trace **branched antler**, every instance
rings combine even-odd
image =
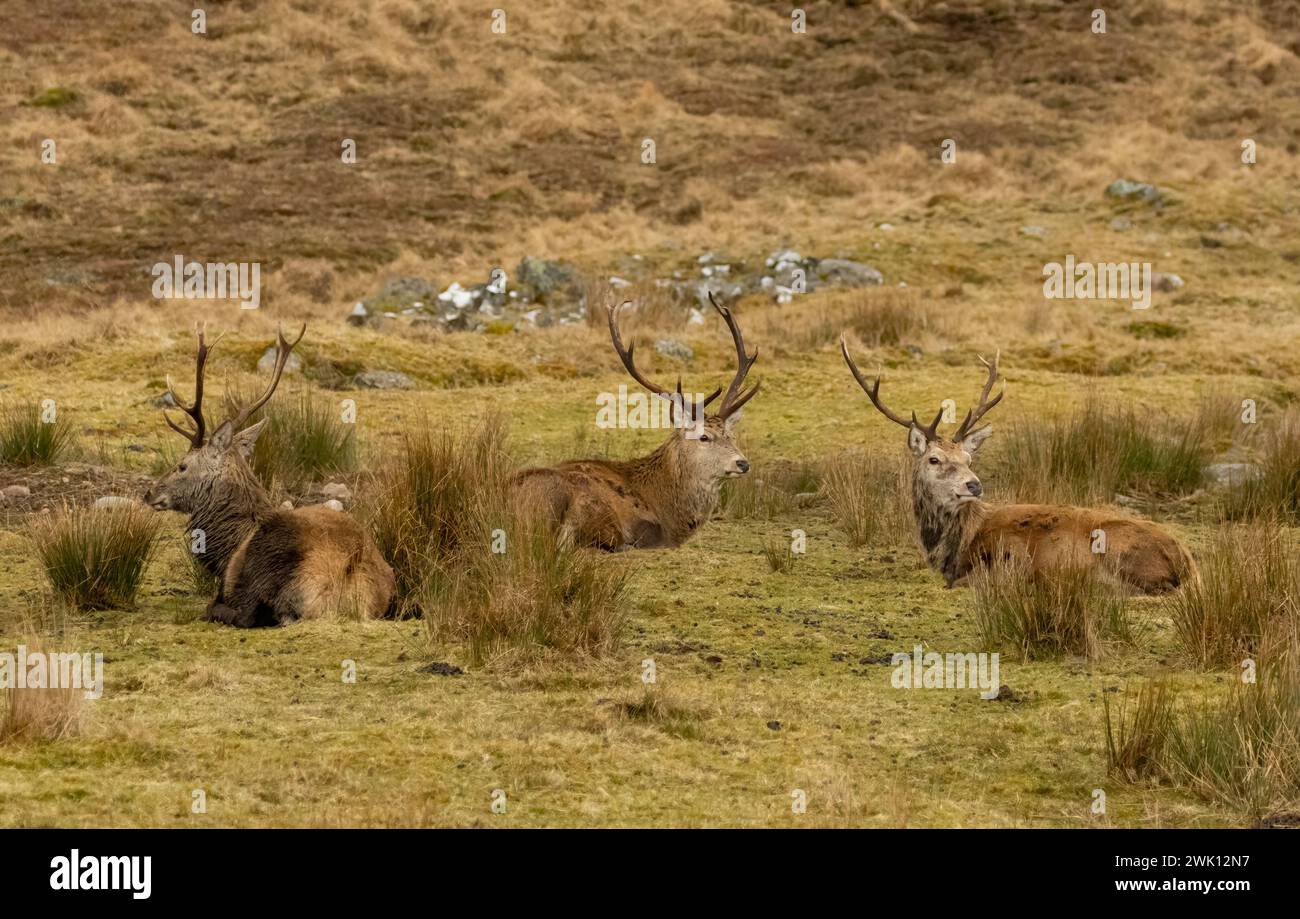
[[[252,415],[264,406],[269,400],[278,386],[292,349],[300,342],[305,334],[306,323],[304,323],[297,338],[292,342],[287,341],[281,328],[277,328],[276,357],[271,379],[263,395],[250,405],[239,408],[229,422],[232,432],[237,433]]]
[[[1000,348],[991,363],[980,356],[980,360],[988,370],[987,380],[982,390],[978,405],[974,408],[969,410],[965,418],[952,437],[955,442],[960,442],[971,433],[974,427],[986,413],[999,403],[1005,394],[1005,386],[996,397],[989,401],[988,397],[998,377],[998,366],[1000,355]]]
[[[720,418],[725,419],[739,410],[746,403],[756,395],[761,385],[761,380],[749,389],[742,392],[742,387],[748,373],[758,356],[757,348],[752,356],[747,355],[740,330],[730,310],[720,305],[710,290],[708,296],[711,303],[725,321],[732,336],[737,352],[737,371],[723,398],[718,413]]]
[[[929,425],[921,425],[914,410],[909,419],[905,418],[888,408],[879,398],[880,378],[879,376],[869,385],[850,356],[844,336],[841,335],[841,352],[854,377],[878,410],[891,421],[909,429],[914,426],[924,433],[928,440],[937,440],[937,426],[942,421],[943,412],[942,407]]]
[[[608,322],[614,347],[625,368],[634,380],[650,392],[668,400],[672,405],[673,418],[680,412],[690,414],[694,412],[693,403],[688,403],[682,390],[682,384],[679,376],[675,393],[653,382],[643,375],[635,365],[634,356],[635,344],[624,346],[617,322],[617,311],[632,301],[625,301],[618,306],[607,305]],[[720,387],[699,404],[699,412],[721,393]]]
[[[174,405],[188,415],[194,424],[194,431],[186,430],[172,420],[165,407],[163,411],[164,418],[169,427],[189,439],[194,448],[202,447],[205,435],[205,425],[202,405],[205,376],[205,365],[211,350],[221,340],[221,335],[209,346],[205,340],[205,327],[196,324],[197,345],[195,393],[193,403],[188,405],[176,394],[171,378],[167,376],[167,393]]]

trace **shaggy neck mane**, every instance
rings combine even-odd
[[[623,462],[620,466],[632,488],[658,520],[664,530],[678,540],[684,540],[707,521],[716,506],[722,480],[691,476],[683,456],[684,442],[681,434],[674,434],[652,453],[647,456]]]
[[[206,552],[201,555],[201,562],[209,572],[219,577],[223,575],[231,557],[238,546],[259,524],[277,510],[271,499],[243,458],[236,458],[233,474],[218,478],[197,504],[188,521],[188,532],[198,529],[205,533]]]
[[[922,546],[931,567],[943,574],[949,586],[968,572],[967,548],[980,529],[989,507],[979,500],[965,502],[954,507],[944,507],[926,492],[918,473],[913,480],[913,509]]]

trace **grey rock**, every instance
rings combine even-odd
[[[276,362],[277,348],[270,345],[259,360],[257,366],[258,372],[270,374],[273,370]],[[285,373],[295,373],[300,371],[302,367],[302,361],[296,353],[290,352],[285,364]]]
[[[525,255],[516,271],[516,280],[519,286],[525,289],[532,299],[546,300],[571,296],[576,292],[575,276],[571,268],[561,263]]]
[[[330,499],[321,503],[321,506],[340,512],[344,511],[344,506],[338,499]]]
[[[328,498],[338,499],[344,501],[351,499],[352,494],[348,486],[343,483],[332,482],[320,487],[321,494]]]
[[[414,382],[406,375],[400,372],[384,370],[366,370],[357,374],[353,381],[356,386],[360,388],[381,390],[408,389],[414,388]]]
[[[1152,184],[1125,179],[1117,179],[1108,186],[1105,192],[1107,197],[1124,200],[1137,200],[1150,204],[1156,204],[1164,201],[1164,193]]]
[[[122,507],[143,507],[142,503],[134,498],[122,496],[111,495],[101,497],[96,500],[93,505],[94,509],[99,510],[112,509]]]
[[[365,308],[371,312],[381,312],[396,311],[419,304],[426,304],[432,301],[437,292],[435,285],[419,277],[399,277],[387,281],[375,296],[365,301]]]
[[[1258,477],[1262,472],[1256,464],[1242,462],[1223,462],[1206,465],[1202,470],[1205,477],[1212,484],[1222,486],[1234,485]]]
[[[366,325],[369,318],[369,313],[363,302],[357,302],[352,310],[349,314],[346,320],[348,324],[356,326],[362,326]]]
[[[1162,273],[1158,272],[1153,274],[1152,280],[1152,284],[1155,290],[1165,292],[1171,292],[1182,288],[1186,284],[1179,275],[1171,273]]]
[[[462,332],[473,332],[480,331],[485,327],[485,322],[479,316],[476,311],[465,310],[458,312],[454,312],[444,316],[444,328],[449,331]]]
[[[1021,227],[1019,232],[1023,236],[1035,238],[1044,238],[1046,234],[1045,230],[1042,226],[1029,225]]]
[[[831,284],[854,287],[883,285],[883,275],[871,266],[845,259],[829,258],[817,262],[813,273],[817,280]]]
[[[693,359],[694,355],[693,349],[683,343],[673,339],[662,339],[655,342],[655,348],[658,353],[665,356],[687,361]]]
[[[0,494],[7,498],[14,498],[29,497],[32,493],[27,486],[14,484],[6,487],[0,490]]]

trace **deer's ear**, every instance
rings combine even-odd
[[[243,457],[247,459],[251,456],[256,442],[265,426],[268,419],[264,418],[234,436],[233,443]]]
[[[987,425],[972,432],[964,438],[961,444],[962,448],[969,454],[974,455],[982,444],[992,432],[992,425]]]
[[[725,419],[724,426],[725,430],[730,433],[741,419],[743,413],[743,409],[734,412]]]
[[[210,437],[207,444],[219,450],[226,450],[230,445],[232,440],[233,428],[229,421],[222,423]]]
[[[908,440],[908,445],[913,454],[919,457],[925,453],[928,448],[928,440],[925,434],[916,424],[909,425]]]

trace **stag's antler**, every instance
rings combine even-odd
[[[276,358],[271,380],[263,395],[250,405],[239,408],[229,422],[232,432],[237,433],[252,415],[267,403],[278,386],[292,349],[300,342],[305,334],[306,323],[304,323],[297,338],[292,342],[288,342],[283,334],[282,328],[277,328]]]
[[[988,376],[980,396],[979,404],[973,409],[969,409],[965,418],[954,434],[953,438],[954,442],[960,442],[970,434],[975,424],[990,410],[999,403],[1005,394],[1005,386],[993,400],[989,401],[988,397],[998,377],[998,366],[1000,355],[1000,348],[991,363],[980,356],[980,360],[988,370]]]
[[[876,377],[871,385],[868,384],[850,356],[844,336],[841,335],[841,348],[842,354],[854,377],[878,410],[891,421],[908,428],[915,426],[926,435],[929,440],[937,439],[937,426],[942,421],[943,412],[942,407],[928,426],[919,424],[915,411],[912,412],[910,419],[906,419],[889,409],[879,398],[880,376]]]
[[[188,438],[194,448],[202,447],[205,435],[205,425],[202,406],[206,361],[211,349],[221,340],[221,335],[209,346],[205,340],[205,328],[196,324],[197,345],[195,395],[193,403],[189,405],[182,401],[176,393],[170,376],[167,377],[167,393],[173,404],[189,416],[194,423],[194,431],[187,431],[172,420],[165,407],[163,411],[164,418],[169,427]]]
[[[635,343],[625,347],[621,338],[617,322],[617,311],[632,301],[625,301],[618,306],[607,305],[608,322],[614,347],[625,368],[635,381],[652,393],[668,400],[672,405],[672,412],[686,412],[691,403],[687,402],[683,393],[680,375],[675,393],[649,380],[635,367],[634,356]],[[700,411],[721,393],[720,387],[699,403]]]
[[[741,389],[747,375],[758,355],[757,348],[752,356],[747,355],[740,330],[730,310],[720,305],[710,291],[708,295],[710,302],[723,318],[729,329],[736,347],[738,369],[723,398],[718,413],[720,418],[725,419],[739,410],[746,403],[756,395],[761,385],[761,381],[742,393]],[[716,393],[705,401],[706,406],[716,395]]]

